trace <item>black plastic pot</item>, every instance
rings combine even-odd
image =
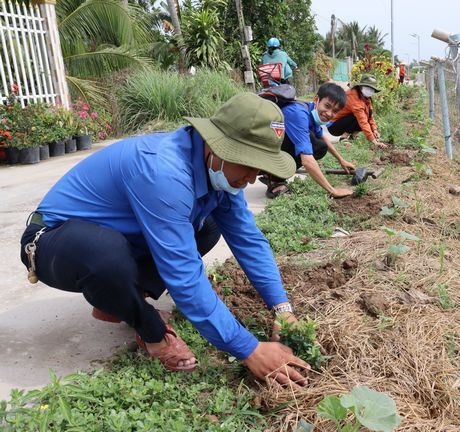
[[[39,146],[39,152],[40,160],[45,160],[49,159],[50,155],[49,149],[49,145],[48,144],[44,144],[44,145]]]
[[[81,135],[75,136],[76,142],[77,150],[87,150],[91,148],[92,146],[92,142],[91,137],[92,136],[84,134],[86,135]]]
[[[67,138],[69,139],[65,140],[65,153],[72,153],[77,151],[76,139],[74,138]]]
[[[49,153],[50,157],[52,157],[61,156],[65,154],[65,142],[64,140],[60,140],[55,142],[49,143]]]
[[[40,154],[39,147],[33,147],[31,148],[25,148],[20,150],[19,155],[19,163],[24,164],[34,164],[39,162],[40,160]]]
[[[20,151],[18,148],[12,147],[7,147],[6,149],[7,159],[7,163],[11,165],[20,163],[19,162],[19,157]]]

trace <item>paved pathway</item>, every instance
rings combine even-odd
[[[28,282],[26,270],[19,258],[19,240],[25,226],[25,220],[51,186],[68,170],[82,159],[111,142],[105,142],[94,145],[92,150],[73,153],[43,161],[35,165],[0,166],[0,260],[1,282],[0,331],[0,399],[8,399],[12,388],[27,389],[41,387],[49,383],[49,369],[55,371],[59,377],[77,371],[100,367],[103,362],[119,350],[134,342],[134,331],[125,324],[113,324],[97,321],[91,317],[91,307],[80,294],[67,293],[48,287],[40,282],[33,286]],[[258,182],[248,187],[245,193],[251,209],[256,213],[262,210],[266,202],[264,194],[265,186]],[[225,260],[231,255],[225,242],[221,241],[206,257],[207,265]],[[159,299],[159,306],[165,309],[173,307],[169,297]]]

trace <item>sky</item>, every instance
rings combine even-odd
[[[395,57],[410,63],[418,60],[418,52],[420,48],[420,60],[428,60],[432,57],[445,58],[448,54],[446,50],[448,44],[437,39],[430,37],[434,29],[442,30],[448,34],[460,34],[460,2],[456,0],[350,0],[311,0],[311,11],[314,16],[318,31],[323,37],[330,31],[332,14],[345,23],[357,22],[361,28],[375,26],[385,35],[385,48],[391,51],[391,29],[392,15],[391,11],[393,3],[393,48]],[[419,36],[411,36],[412,33]]]

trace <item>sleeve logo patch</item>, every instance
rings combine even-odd
[[[281,138],[285,130],[285,126],[283,122],[278,122],[272,121],[270,124],[270,128],[272,128],[275,132],[279,139],[280,138]]]

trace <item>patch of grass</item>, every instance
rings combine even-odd
[[[211,359],[210,353],[203,352],[208,348],[199,335],[190,339],[190,329],[180,334],[186,334],[188,341],[200,359],[200,369],[192,374],[178,373],[166,373],[158,361],[153,361],[141,354],[127,352],[117,357],[109,368],[91,373],[76,373],[60,379],[51,372],[51,383],[42,389],[29,391],[14,390],[9,401],[0,402],[0,429],[5,432],[56,431],[76,432],[93,431],[135,432],[144,431],[184,432],[219,431],[262,431],[267,427],[263,417],[250,403],[255,394],[241,383],[236,386],[229,383],[229,379],[238,379],[236,367],[225,364],[203,364],[202,359]]]
[[[323,190],[314,182],[309,179],[303,180],[296,178],[288,185],[293,194],[292,196],[286,195],[281,196],[269,203],[264,212],[256,216],[257,224],[269,241],[273,250],[277,253],[286,252],[303,252],[316,248],[317,244],[311,239],[315,237],[327,237],[332,234],[335,221],[335,215],[329,208],[329,199]]]
[[[445,310],[453,308],[455,306],[449,293],[447,287],[444,283],[438,283],[436,287],[440,307]]]

